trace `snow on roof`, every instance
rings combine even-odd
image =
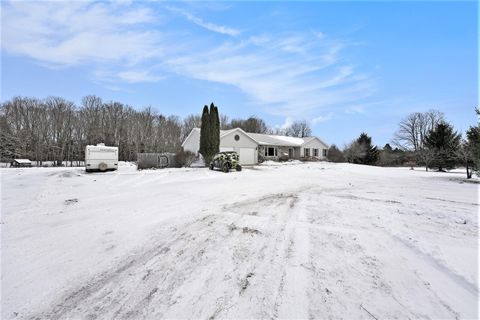
[[[20,163],[30,163],[32,162],[28,159],[14,159],[15,162]]]
[[[302,138],[286,136],[277,135],[273,135],[254,133],[249,133],[245,132],[248,136],[254,140],[260,145],[268,145],[283,146],[296,147],[301,146],[306,143],[317,138],[318,137],[306,137]],[[240,128],[233,128],[235,129],[224,130],[220,130],[220,135],[224,136]],[[192,130],[200,131],[200,128],[195,128]],[[325,144],[322,140],[318,138],[321,142]]]
[[[223,136],[230,133],[231,132],[236,130],[237,128],[233,129],[225,130],[220,130],[220,135]]]
[[[292,137],[276,135],[272,135],[252,133],[248,133],[249,137],[250,136],[261,145],[267,145],[290,146],[301,146],[305,142],[303,138]]]

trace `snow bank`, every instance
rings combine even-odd
[[[298,160],[294,160],[282,162],[277,161],[267,160],[260,164],[259,166],[280,166],[293,165],[297,165],[302,164],[304,163]]]

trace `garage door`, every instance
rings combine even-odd
[[[255,149],[253,148],[240,148],[239,156],[240,158],[240,164],[255,164],[255,156],[254,158],[255,153]]]

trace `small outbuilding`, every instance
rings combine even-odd
[[[177,165],[175,158],[175,153],[137,153],[137,169],[145,169],[158,168],[158,169],[170,167],[176,167]]]
[[[28,159],[15,159],[10,163],[11,167],[30,167],[32,166],[32,162]]]

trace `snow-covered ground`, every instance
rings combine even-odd
[[[258,166],[227,174],[202,168],[135,171],[135,166],[122,165],[118,172],[87,174],[80,168],[44,168],[2,169],[1,221],[2,253],[2,319],[129,318],[133,319],[186,318],[333,318],[365,319],[408,318],[478,318],[478,241],[479,185],[463,182],[463,173],[439,173],[403,168],[382,168],[343,164],[318,163]]]

